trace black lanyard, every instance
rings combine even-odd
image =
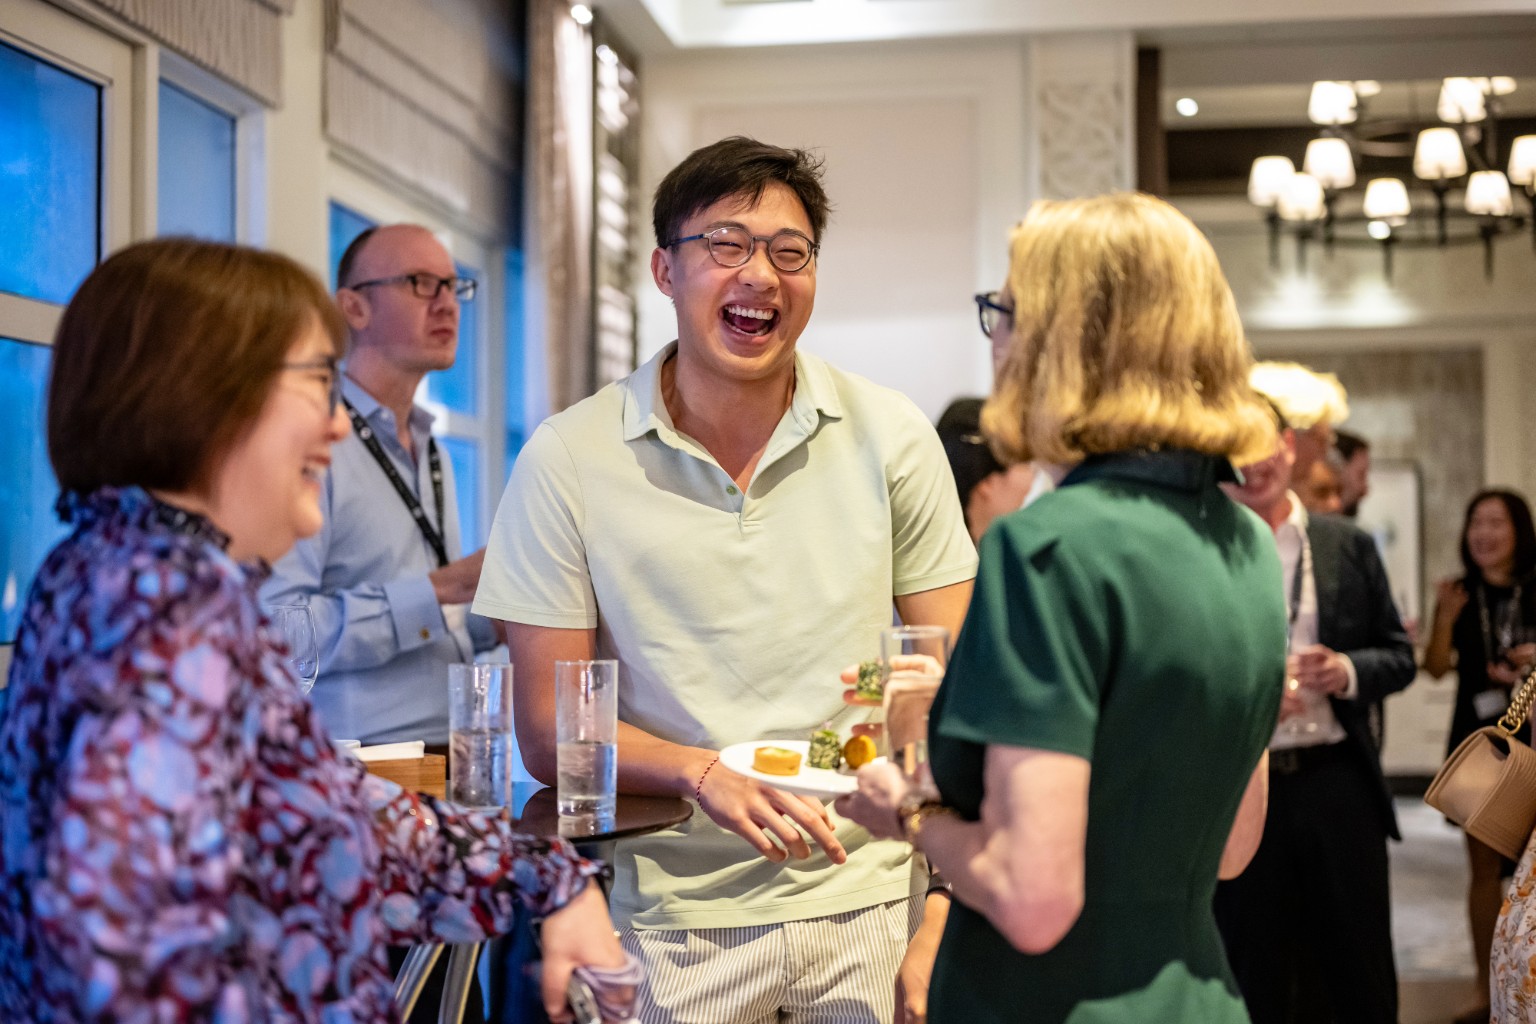
[[[430,522],[420,502],[399,474],[392,461],[382,447],[374,431],[348,400],[342,399],[356,434],[392,484],[426,540],[434,551],[440,568],[449,563],[444,541],[438,527]],[[438,524],[442,524],[445,516],[441,466],[435,439],[429,437],[427,448],[430,474],[434,495]]]
[[[1291,653],[1294,646],[1294,631],[1298,619],[1302,596],[1304,575],[1310,552],[1310,541],[1304,529],[1298,529],[1301,547],[1298,552],[1296,565],[1293,572],[1290,592],[1287,637],[1287,654]]]
[[[1491,665],[1495,660],[1496,641],[1494,637],[1484,583],[1480,581],[1477,591],[1481,630],[1486,662]],[[1513,640],[1513,628],[1522,613],[1521,601],[1522,593],[1522,584],[1516,583],[1505,609],[1504,624],[1510,627],[1510,639]]]

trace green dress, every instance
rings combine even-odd
[[[1227,461],[1186,451],[1124,453],[1090,459],[1072,471],[1057,491],[996,523],[983,539],[975,595],[930,720],[931,762],[943,799],[971,821],[980,817],[985,747],[995,744],[1066,752],[1091,761],[1084,908],[1059,945],[1039,956],[1020,953],[978,912],[958,901],[952,906],[929,991],[932,1024],[971,1024],[984,1021],[1158,1024],[1247,1022],[1248,1016],[1225,958],[1211,908],[1219,861],[1244,790],[1277,720],[1283,675],[1286,625],[1278,558],[1271,533],[1256,515],[1227,498],[1216,485],[1233,474]]]

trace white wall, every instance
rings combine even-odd
[[[817,307],[801,344],[839,366],[906,392],[934,419],[956,395],[985,393],[991,383],[987,347],[977,327],[972,293],[999,287],[1006,268],[1006,230],[1025,212],[1028,151],[1024,131],[1026,47],[1017,41],[991,43],[895,45],[878,48],[826,48],[698,54],[649,61],[642,70],[644,131],[641,186],[646,205],[662,175],[695,148],[729,134],[748,134],[776,144],[816,149],[826,158],[826,184],[834,209],[819,264]],[[639,262],[641,358],[647,358],[676,335],[671,306],[650,282],[648,244]]]

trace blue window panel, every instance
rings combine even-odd
[[[505,478],[510,477],[512,466],[525,441],[526,369],[524,338],[524,255],[521,249],[509,247],[505,259],[505,320],[504,327],[505,373],[504,378]]]
[[[236,238],[236,119],[163,80],[159,87],[158,228],[161,235],[187,235],[232,243]]]
[[[33,576],[46,553],[65,533],[53,510],[58,488],[46,455],[45,406],[51,348],[0,338],[0,508],[5,509],[0,537],[0,642],[13,643]]]
[[[11,46],[0,43],[0,198],[0,291],[63,305],[99,260],[101,243],[101,91],[98,86]]]
[[[487,539],[481,532],[481,492],[480,471],[481,457],[480,444],[473,440],[460,437],[438,437],[438,442],[448,455],[453,469],[459,513],[461,541],[466,552],[475,550],[484,545]]]
[[[376,226],[376,222],[349,208],[333,201],[329,205],[330,279],[333,291],[338,285],[337,273],[341,259],[350,243],[360,234],[369,228]]]
[[[430,399],[457,413],[474,415],[477,409],[476,392],[476,377],[478,370],[477,340],[479,336],[480,310],[486,299],[483,287],[472,302],[460,303],[460,319],[459,338],[455,362],[450,369],[429,374],[427,378],[427,392]],[[482,275],[473,268],[456,263],[456,274],[484,282]]]

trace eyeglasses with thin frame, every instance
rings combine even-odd
[[[1003,304],[999,301],[1000,293],[994,291],[976,294],[973,298],[977,308],[981,331],[988,339],[992,338],[1005,318],[1011,323],[1014,311],[1013,307]]]
[[[689,242],[701,240],[706,241],[711,256],[718,265],[729,268],[741,267],[752,259],[759,241],[765,245],[771,262],[780,272],[793,273],[804,269],[819,252],[819,244],[797,231],[787,228],[769,236],[755,236],[742,226],[727,225],[701,233],[675,239],[663,244],[661,248],[669,248]]]
[[[477,288],[477,281],[471,278],[459,277],[444,277],[423,273],[411,273],[354,283],[345,287],[354,290],[383,285],[408,284],[417,297],[430,300],[435,300],[444,288],[448,288],[459,302],[469,302],[474,299]]]
[[[342,392],[342,377],[336,357],[328,355],[305,361],[281,363],[283,369],[324,375],[323,380],[326,388],[328,415],[333,416],[341,402]]]

